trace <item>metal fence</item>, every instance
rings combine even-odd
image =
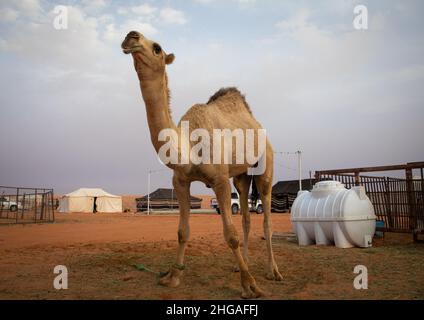
[[[54,222],[54,194],[53,189],[35,188],[30,188],[10,187],[0,186],[0,224],[15,223],[27,223],[50,222]]]
[[[317,171],[315,174],[317,181],[324,180],[334,180],[342,182],[348,188],[359,185],[364,186],[365,190],[373,205],[378,219],[384,221],[384,227],[378,227],[381,231],[414,233],[414,240],[417,240],[417,235],[424,232],[424,179],[423,172],[424,162],[418,163],[409,163],[405,165],[365,168],[359,168],[336,170]],[[399,178],[368,176],[360,175],[364,172],[383,172],[392,170],[405,170],[405,178]],[[418,168],[420,175],[414,178],[411,171]]]
[[[277,194],[273,194],[271,200],[271,208],[273,212],[285,212],[289,211],[292,206],[293,203],[297,196],[297,194],[280,194],[282,195]]]

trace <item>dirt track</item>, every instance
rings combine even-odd
[[[79,244],[100,243],[114,243],[121,242],[132,243],[177,240],[178,215],[153,215],[149,216],[136,214],[81,214],[73,213],[71,214],[56,214],[57,219],[55,224],[45,224],[11,225],[0,229],[0,249],[6,249],[32,247],[40,247],[44,245],[58,245],[62,246]],[[216,214],[193,214],[190,219],[191,239],[195,239],[199,237],[212,239],[218,243],[224,244],[221,220],[220,216]],[[273,220],[275,231],[289,231],[291,227],[288,215],[276,215]],[[252,214],[252,237],[262,235],[262,216]],[[232,216],[240,233],[241,231],[241,216]]]
[[[128,214],[109,215],[67,214],[58,216],[55,224],[0,226],[0,299],[7,299],[161,299],[238,299],[240,291],[238,274],[232,272],[233,258],[223,239],[220,215],[192,215],[191,220],[191,239],[187,250],[186,269],[182,285],[178,288],[171,289],[158,286],[155,274],[136,270],[133,265],[139,262],[156,271],[165,271],[175,258],[177,244],[176,239],[178,216],[143,216]],[[424,299],[424,272],[421,265],[424,260],[424,246],[411,243],[410,236],[387,235],[385,240],[377,240],[373,248],[344,250],[331,247],[299,247],[296,243],[284,239],[274,241],[275,258],[285,279],[280,284],[264,279],[266,255],[265,243],[262,239],[262,215],[252,214],[252,228],[250,246],[250,268],[258,283],[268,294],[271,299],[349,298],[358,299]],[[353,267],[358,264],[367,265],[369,272],[369,289],[358,291],[353,288]],[[69,271],[69,289],[57,291],[53,287],[53,267],[60,264],[67,266]],[[273,224],[275,232],[288,232],[291,228],[288,215],[273,214]],[[235,225],[241,233],[241,216],[234,216]]]

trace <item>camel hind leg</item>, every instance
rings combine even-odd
[[[243,174],[233,178],[233,183],[239,194],[240,200],[240,204],[242,216],[243,236],[243,257],[246,264],[248,264],[248,241],[250,229],[250,215],[248,203],[248,197],[251,180],[251,175]]]
[[[240,251],[238,233],[232,221],[231,206],[231,186],[228,177],[220,177],[214,183],[213,188],[217,198],[221,212],[221,216],[223,224],[224,237],[228,245],[231,249],[237,262],[240,272],[242,291],[241,298],[256,298],[265,294],[257,285],[255,280],[248,270],[248,267],[244,260]]]
[[[278,269],[278,267],[275,261],[274,256],[272,245],[272,234],[271,211],[272,181],[273,174],[272,157],[272,152],[271,155],[267,155],[267,165],[264,173],[260,175],[254,177],[257,188],[262,202],[264,218],[263,222],[264,234],[266,242],[267,252],[268,258],[266,278],[272,280],[281,281],[282,277]]]

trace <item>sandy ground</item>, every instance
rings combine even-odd
[[[148,216],[121,213],[117,214],[56,214],[57,220],[54,224],[20,225],[0,226],[0,299],[238,299],[240,293],[239,274],[232,272],[233,258],[223,239],[220,215],[213,214],[196,214],[191,217],[191,237],[186,256],[186,269],[181,287],[171,289],[157,285],[157,276],[153,273],[137,270],[133,265],[141,263],[156,272],[165,270],[174,262],[177,247],[176,234],[179,216]],[[385,239],[376,240],[373,248],[363,249],[338,249],[334,247],[299,247],[292,239],[278,238],[273,243],[276,260],[284,277],[283,282],[275,282],[264,279],[266,257],[265,242],[262,238],[262,215],[252,214],[252,225],[249,266],[258,283],[268,294],[266,298],[275,299],[424,299],[424,272],[422,266],[424,259],[424,245],[412,243],[409,235],[386,234]],[[367,266],[369,277],[369,287],[366,291],[353,289],[353,267],[359,264]],[[69,273],[69,290],[57,290],[53,288],[54,277],[53,268],[58,264],[67,266]],[[273,227],[276,232],[289,232],[291,228],[288,214],[273,214]],[[233,216],[237,228],[241,233],[241,216]]]
[[[5,249],[32,247],[41,247],[45,245],[62,246],[77,244],[98,243],[132,243],[177,240],[178,215],[152,215],[124,213],[116,214],[107,214],[103,213],[91,214],[76,213],[66,214],[56,213],[56,222],[52,224],[39,224],[13,225],[0,229],[0,250]],[[223,242],[221,218],[216,214],[192,214],[190,219],[191,235],[192,239],[207,237],[214,241]],[[275,216],[274,225],[276,229],[286,231],[290,230],[290,224],[287,216]],[[262,216],[252,214],[253,219],[261,218],[252,227],[252,236],[262,234]],[[235,221],[241,220],[239,216],[234,216]],[[241,227],[241,221],[236,224]],[[239,232],[243,231],[240,227]]]

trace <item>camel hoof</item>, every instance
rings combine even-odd
[[[240,269],[238,265],[235,265],[232,267],[232,271],[236,273],[241,271],[240,270]]]
[[[253,299],[265,296],[265,293],[260,288],[255,285],[253,285],[245,289],[243,289],[241,296],[241,298],[246,299]]]
[[[172,272],[170,272],[168,273],[159,279],[159,284],[164,286],[174,288],[179,286],[180,285],[180,281],[179,277],[172,275]]]
[[[276,281],[281,281],[284,279],[278,270],[279,269],[274,269],[273,271],[266,274],[266,279]]]
[[[241,271],[241,275],[242,291],[241,297],[244,299],[249,299],[258,298],[265,295],[264,291],[261,290],[257,285],[255,280],[247,270],[245,271]]]

